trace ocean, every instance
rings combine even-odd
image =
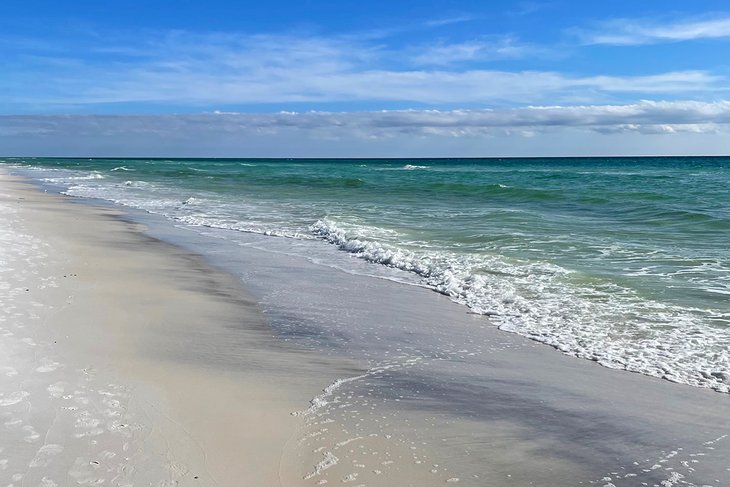
[[[157,215],[208,238],[236,241],[255,234],[259,247],[308,257],[315,264],[429,288],[478,314],[487,315],[493,326],[552,346],[558,351],[607,366],[730,394],[730,158],[664,157],[660,158],[629,158],[293,160],[245,159],[91,159],[5,158],[2,162],[70,196],[103,200]]]

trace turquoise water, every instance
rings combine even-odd
[[[620,368],[730,393],[730,158],[696,158],[648,158],[405,160],[260,160],[8,159],[4,162],[27,169],[34,177],[61,187],[69,195],[102,199],[159,214],[193,228],[214,227],[234,232],[256,232],[280,239],[321,241],[322,253],[347,252],[373,265],[401,269],[403,280],[429,287],[478,312],[492,316],[496,326],[549,344],[566,353]]]

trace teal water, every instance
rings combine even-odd
[[[322,241],[320,259],[342,250],[372,264],[401,270],[404,281],[427,286],[478,312],[492,316],[497,326],[552,345],[563,352],[624,369],[730,393],[730,158],[690,158],[648,158],[405,160],[260,160],[8,159],[4,160],[75,197],[99,198],[162,215],[192,228],[219,228],[232,232],[254,232],[281,239]]]

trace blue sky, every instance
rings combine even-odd
[[[727,2],[631,1],[582,2],[574,1],[273,1],[257,3],[219,0],[126,2],[5,0],[0,27],[0,153],[26,155],[397,156],[463,156],[729,153],[730,93],[730,6]]]

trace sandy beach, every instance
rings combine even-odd
[[[115,211],[73,204],[2,174],[2,284],[4,297],[0,319],[0,366],[0,477],[3,485],[289,485],[302,477],[290,469],[293,439],[301,420],[291,414],[319,392],[323,378],[337,374],[337,367],[320,359],[316,365],[308,354],[274,343],[256,306],[231,277],[211,269],[195,256],[144,236],[138,226],[121,221]]]
[[[316,485],[416,486],[454,484],[462,485],[619,486],[730,485],[730,396],[617,370],[559,354],[549,347],[495,329],[485,317],[468,314],[464,308],[425,289],[376,278],[337,271],[256,243],[232,248],[212,240],[177,247],[158,239],[180,230],[152,230],[114,209],[76,203],[70,198],[44,192],[22,180],[2,172],[0,183],[0,283],[3,293],[0,324],[0,484],[9,486],[124,485],[206,485],[229,486]],[[322,316],[317,339],[332,342],[332,347],[303,346],[313,336],[316,316]],[[361,355],[344,352],[344,343],[356,350],[360,343],[368,343]],[[197,256],[204,244],[212,257]]]

